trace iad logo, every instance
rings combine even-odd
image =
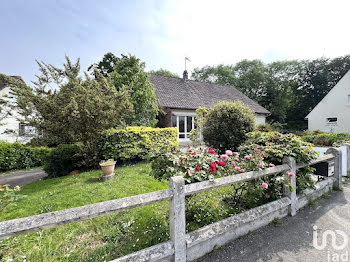
[[[349,261],[349,255],[347,250],[346,249],[348,245],[348,235],[344,232],[340,230],[327,230],[322,233],[321,244],[318,243],[318,238],[317,225],[313,226],[314,231],[313,232],[313,246],[318,250],[324,250],[328,245],[328,239],[330,239],[331,247],[335,250],[339,251],[342,250],[346,251],[344,252],[334,252],[328,251],[328,261],[332,261],[336,262],[341,261]],[[341,237],[341,241],[337,243],[337,238],[339,241],[339,237]]]

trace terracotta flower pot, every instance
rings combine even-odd
[[[104,174],[102,178],[104,180],[112,178],[114,176],[114,172],[116,161],[114,161],[110,164],[107,164],[103,161],[101,161],[100,164],[102,170]]]

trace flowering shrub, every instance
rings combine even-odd
[[[297,162],[308,162],[318,158],[318,153],[313,148],[312,144],[303,141],[297,136],[293,134],[287,134],[285,135],[278,132],[252,132],[247,134],[248,140],[238,149],[243,153],[247,153],[256,148],[259,150],[264,152],[265,161],[274,165],[278,165],[282,164],[283,158],[286,156],[294,157]],[[315,183],[312,179],[309,174],[313,172],[313,168],[307,167],[297,171],[297,187],[300,192],[309,187],[313,187]],[[277,182],[273,180],[273,177],[268,177],[270,186]]]
[[[190,183],[214,179],[214,177],[218,177],[236,174],[254,170],[260,170],[266,167],[267,165],[263,160],[263,154],[258,150],[246,155],[242,156],[239,153],[226,150],[225,154],[218,154],[218,151],[210,147],[206,147],[192,148],[188,147],[185,149],[168,152],[160,152],[155,158],[152,163],[152,174],[158,179],[167,179],[173,176],[183,176],[186,183]]]
[[[8,204],[11,202],[17,201],[19,199],[26,197],[26,195],[21,195],[17,193],[20,191],[20,187],[18,186],[13,187],[15,188],[10,188],[8,184],[4,184],[6,185],[0,185],[0,207],[3,208]]]

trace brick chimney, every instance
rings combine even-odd
[[[186,69],[183,73],[183,80],[186,81],[188,80],[188,73]]]

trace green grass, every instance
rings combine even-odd
[[[19,236],[0,241],[0,261],[6,261],[11,258],[15,261],[23,261],[24,255],[27,261],[98,261],[109,260],[167,240],[169,239],[168,228],[168,202],[162,202],[151,205],[97,218],[65,225]],[[125,197],[168,188],[168,182],[160,182],[149,176],[150,170],[150,165],[146,163],[116,168],[116,178],[102,182],[98,180],[102,171],[92,171],[77,175],[39,181],[23,187],[20,193],[28,196],[10,204],[0,211],[0,221],[33,215],[119,198]]]
[[[159,243],[169,240],[169,226],[168,221],[169,201],[154,204],[84,221],[26,234],[0,241],[0,261],[11,259],[22,262],[25,255],[27,261],[108,261]],[[20,193],[28,196],[10,204],[0,211],[0,221],[29,216],[119,198],[160,190],[168,188],[168,181],[161,182],[148,175],[151,171],[150,164],[145,163],[138,164],[116,168],[116,175],[113,179],[102,182],[98,178],[102,175],[102,171],[95,171],[87,172],[76,175],[38,181],[23,187]],[[222,200],[232,195],[232,187],[228,186],[195,195],[186,200],[187,216],[187,230],[192,231],[205,225],[225,218],[238,212]]]

